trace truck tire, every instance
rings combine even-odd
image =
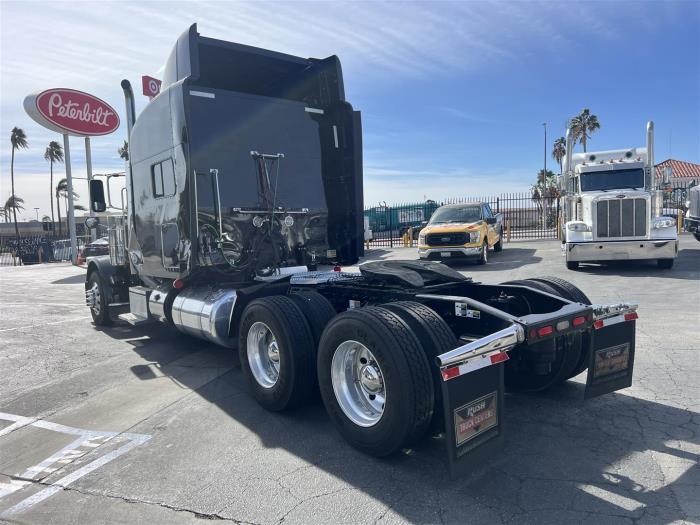
[[[485,265],[488,261],[488,240],[484,238],[483,248],[482,246],[482,251],[477,261],[478,266],[479,265]]]
[[[261,406],[272,411],[280,411],[298,406],[308,400],[312,393],[315,385],[314,372],[315,345],[311,329],[303,313],[293,300],[285,296],[271,296],[254,300],[247,306],[242,314],[239,331],[239,355],[243,374],[251,389],[252,395]]]
[[[543,374],[538,374],[531,370],[515,369],[516,365],[510,361],[506,364],[505,375],[506,386],[511,390],[518,391],[540,391],[565,381],[581,372],[576,372],[580,364],[581,360],[586,361],[582,345],[582,340],[580,336],[573,335],[557,339],[554,351],[554,359],[551,363],[551,369],[549,373]],[[562,283],[546,282],[546,278],[534,279],[516,280],[503,283],[530,287],[534,289],[560,297],[571,300],[556,287]],[[544,342],[533,345],[549,345],[550,343]],[[560,280],[569,285],[567,281]]]
[[[433,413],[434,399],[433,383],[428,361],[417,336],[398,315],[382,307],[365,307],[344,312],[336,316],[325,329],[319,347],[317,363],[319,387],[326,410],[341,435],[354,447],[373,456],[386,456],[399,450],[428,428]]]
[[[412,301],[400,301],[381,305],[382,307],[395,313],[404,321],[418,338],[429,362],[432,363],[438,355],[456,348],[459,344],[457,339],[445,321],[435,311],[423,304]],[[438,366],[431,367],[434,386],[435,402],[432,420],[429,429],[443,428],[442,398],[440,384],[442,380]],[[417,441],[423,435],[419,435],[414,437]]]
[[[503,230],[501,229],[499,233],[499,238],[498,242],[494,244],[493,248],[494,252],[501,252],[503,249]]]
[[[93,321],[96,326],[106,326],[114,324],[109,314],[107,290],[105,285],[98,271],[92,271],[88,277],[86,291],[92,291],[95,297],[95,305],[90,307],[90,311]]]
[[[672,268],[674,263],[674,259],[658,259],[657,262],[658,267],[662,269],[668,269]]]
[[[531,279],[539,282],[543,282],[558,290],[558,295],[569,300],[587,305],[593,304],[583,291],[568,281],[555,277],[549,276],[545,276],[540,278]],[[576,337],[572,344],[580,345],[580,355],[579,360],[567,379],[575,377],[588,368],[589,354],[588,350],[589,334],[583,334]]]
[[[298,306],[303,313],[308,323],[311,330],[314,342],[314,348],[317,349],[323,331],[328,323],[336,314],[336,312],[329,300],[319,293],[311,290],[305,291],[294,292],[289,295],[290,299]]]
[[[563,279],[551,276],[545,276],[541,277],[528,279],[528,281],[533,281],[545,283],[557,291],[557,295],[561,297],[569,300],[587,305],[591,305],[592,303],[588,297],[578,287]]]

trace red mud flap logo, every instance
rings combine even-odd
[[[478,440],[479,443],[470,443],[470,446],[464,446],[479,436],[496,427],[498,423],[498,393],[494,391],[454,410],[454,421],[456,444],[458,448],[457,456],[462,455],[473,448],[488,437]]]

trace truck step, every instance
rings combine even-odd
[[[128,323],[133,326],[137,326],[153,322],[154,320],[149,318],[136,315],[132,312],[129,312],[118,315],[118,318]]]

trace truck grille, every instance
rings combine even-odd
[[[450,233],[442,233],[428,234],[426,237],[426,241],[429,246],[449,246],[462,245],[468,243],[468,234],[461,232],[452,232]]]
[[[642,198],[614,199],[598,201],[596,205],[596,233],[598,238],[635,237],[645,236],[647,232],[647,213],[646,200]]]

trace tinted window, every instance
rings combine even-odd
[[[480,206],[476,205],[470,205],[472,206],[456,207],[443,207],[438,209],[433,215],[430,220],[430,224],[453,223],[470,223],[480,221],[482,218],[482,211]]]
[[[176,185],[175,184],[175,177],[173,165],[172,161],[173,160],[169,159],[161,163],[163,180],[163,192],[164,196],[171,196],[175,194]]]
[[[155,165],[151,169],[152,173],[153,193],[154,197],[161,197],[164,195],[163,190],[163,183],[161,165],[160,163]]]
[[[581,191],[592,191],[609,190],[631,188],[644,188],[644,170],[640,168],[636,169],[623,169],[602,171],[583,173],[580,176],[580,181]]]
[[[172,159],[167,160],[152,166],[151,171],[154,197],[168,197],[175,194],[175,178]]]

